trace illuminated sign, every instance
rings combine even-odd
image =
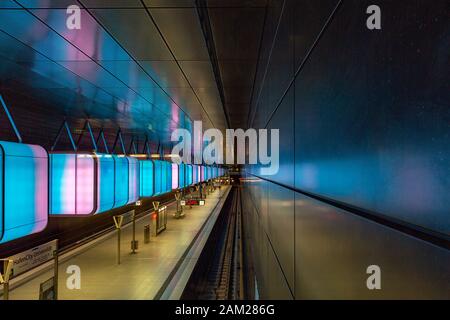
[[[190,199],[186,200],[182,200],[181,203],[182,206],[204,206],[205,204],[205,200],[199,199]]]

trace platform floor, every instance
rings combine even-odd
[[[168,216],[167,229],[155,237],[151,237],[150,243],[144,244],[143,233],[144,227],[150,220],[149,216],[136,222],[136,238],[139,242],[139,249],[137,254],[130,254],[130,242],[132,238],[132,228],[128,227],[122,230],[121,245],[121,265],[117,264],[116,258],[117,246],[117,239],[115,235],[104,240],[75,256],[61,263],[59,267],[59,299],[76,300],[81,299],[90,300],[99,299],[104,300],[115,299],[124,300],[131,299],[136,300],[153,299],[164,283],[220,199],[228,186],[217,190],[207,197],[205,206],[195,207],[191,209],[185,208],[185,217],[181,219],[175,219],[172,215],[176,209],[174,205],[168,206]],[[53,275],[53,271],[47,271],[16,288],[12,289],[10,293],[10,300],[17,300],[22,299],[33,300],[39,298],[39,285]],[[70,274],[65,273],[69,265],[78,265],[81,270],[81,290],[69,290],[65,284]]]

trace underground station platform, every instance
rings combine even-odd
[[[413,312],[414,307],[450,301],[450,2],[446,0],[0,0],[0,310],[29,312],[50,306],[79,312],[83,303],[98,311],[122,312],[143,308],[145,316],[180,319],[226,317],[289,319],[310,307],[315,313],[344,311],[355,316],[357,306],[376,312],[385,304],[407,300],[402,311]]]
[[[153,211],[136,218],[133,227],[133,221],[124,221],[121,230],[120,239],[118,239],[118,230],[112,230],[70,250],[66,250],[59,257],[58,273],[59,279],[58,299],[67,300],[81,299],[86,300],[126,300],[170,298],[178,299],[181,295],[207,238],[223,206],[231,187],[225,186],[211,193],[204,201],[206,205],[200,206],[184,207],[183,217],[176,218],[176,204],[172,203],[160,207],[157,219],[166,220],[157,226],[155,215]],[[9,298],[13,300],[28,299],[39,299],[41,284],[45,284],[46,280],[53,277],[55,271],[54,261],[49,261],[39,267],[12,279],[10,286]],[[135,233],[134,239],[138,242],[138,248],[132,251],[133,229]],[[76,278],[78,270],[82,279],[79,284]],[[120,241],[120,253],[118,249],[118,241]],[[79,289],[72,289],[79,285]],[[156,230],[150,230],[153,226]]]

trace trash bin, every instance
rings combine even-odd
[[[144,228],[144,243],[149,243],[150,241],[150,225],[145,225]]]
[[[132,240],[131,243],[131,250],[133,251],[138,250],[138,240]]]

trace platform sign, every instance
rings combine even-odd
[[[113,216],[113,218],[116,229],[120,229],[122,225],[124,217],[123,215],[116,215],[118,216]]]
[[[14,277],[42,264],[53,259],[53,253],[57,248],[57,240],[54,240],[41,245],[6,258],[14,261],[11,277]]]
[[[126,212],[121,215],[123,220],[122,221],[121,226],[129,223],[132,222],[135,216],[135,210],[131,210]]]
[[[205,204],[205,200],[201,199],[187,199],[189,200],[185,200],[181,201],[181,205],[190,206],[204,206]]]
[[[40,284],[39,296],[39,300],[56,300],[55,279],[56,278],[52,277]]]

